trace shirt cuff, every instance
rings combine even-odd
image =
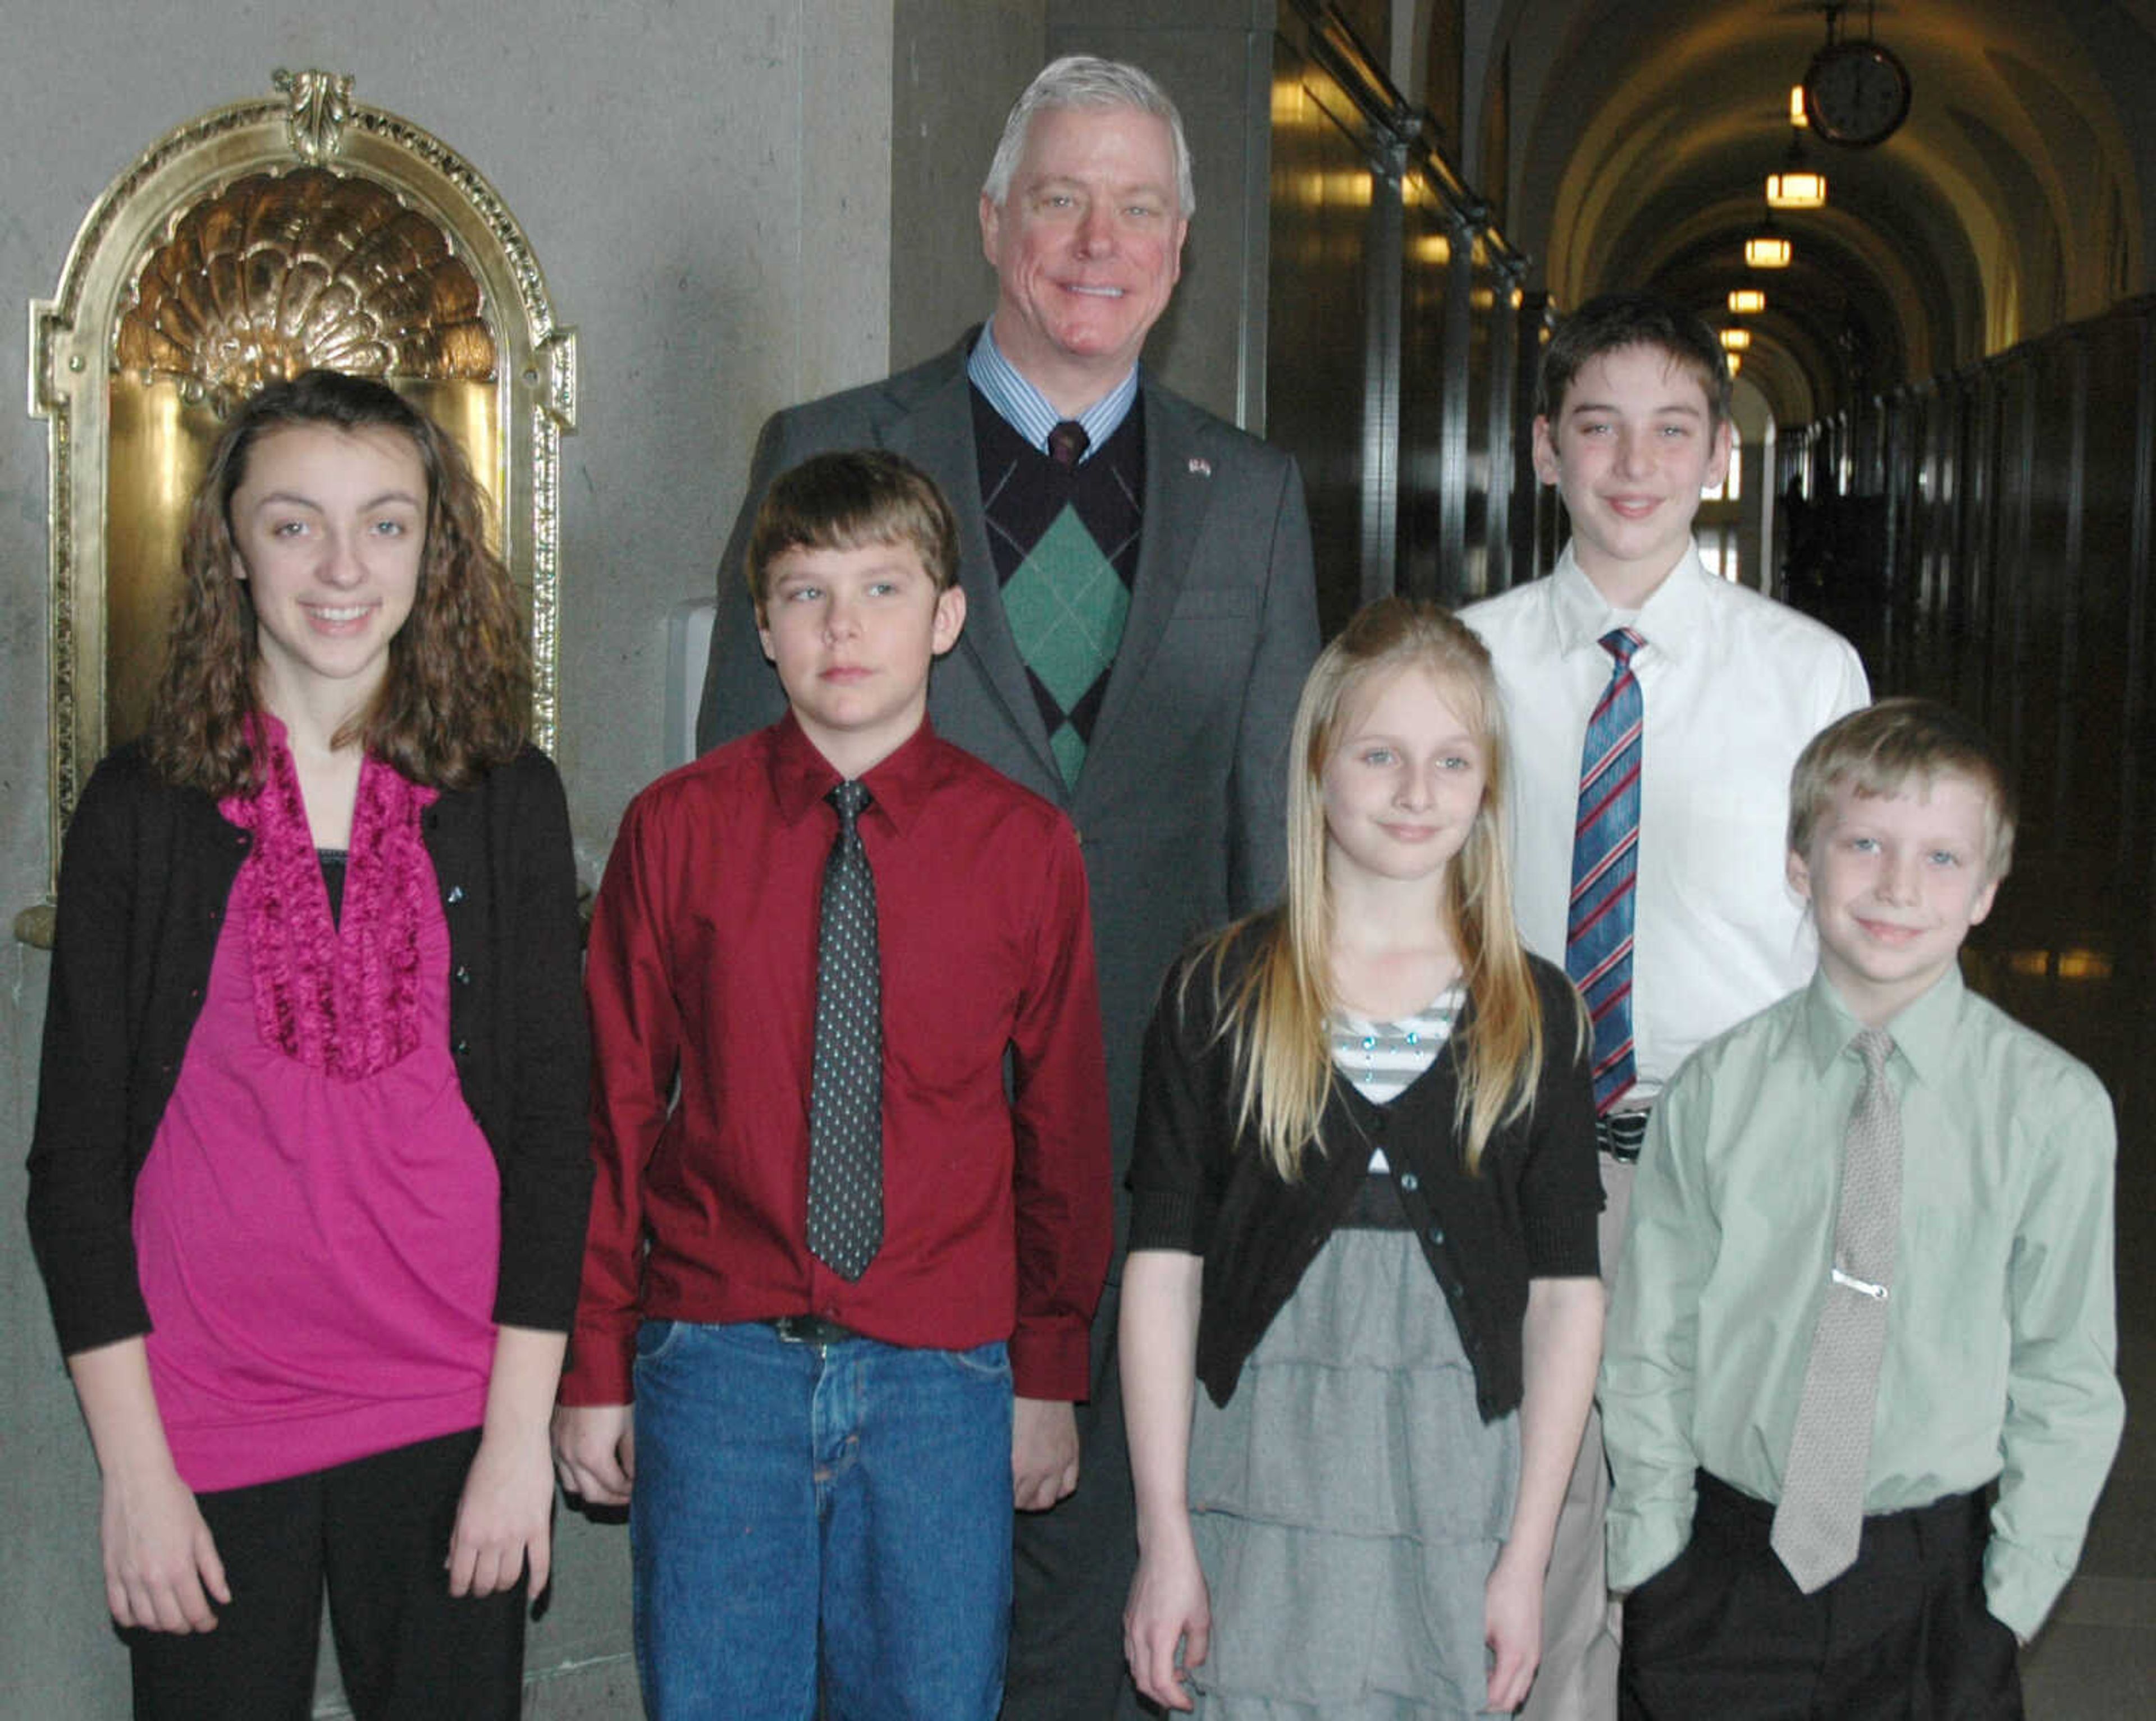
[[[2072,1573],[2072,1564],[2062,1566],[2030,1549],[2004,1541],[1994,1534],[1986,1547],[1984,1561],[1984,1582],[1988,1609],[2025,1644],[2031,1639],[2051,1611]]]
[[[1595,1210],[1584,1208],[1570,1211],[1524,1216],[1522,1231],[1530,1278],[1597,1277],[1600,1270],[1599,1242],[1599,1213]]]
[[[1691,1539],[1697,1497],[1695,1487],[1686,1486],[1681,1500],[1659,1501],[1640,1510],[1625,1510],[1614,1499],[1607,1519],[1607,1585],[1611,1592],[1628,1592],[1664,1569],[1682,1553]]]
[[[1021,1317],[1009,1345],[1014,1391],[1019,1396],[1080,1402],[1091,1397],[1091,1324],[1068,1317],[1030,1319]]]
[[[1184,1191],[1141,1189],[1133,1191],[1127,1251],[1161,1249],[1197,1253],[1197,1203],[1194,1196]]]
[[[558,1402],[569,1406],[624,1405],[634,1401],[633,1367],[635,1348],[634,1326],[624,1332],[609,1328],[580,1324],[572,1330],[565,1365],[557,1393]]]

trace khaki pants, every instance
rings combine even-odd
[[[1545,1585],[1543,1653],[1539,1672],[1521,1715],[1527,1721],[1615,1721],[1620,1651],[1620,1611],[1606,1587],[1604,1526],[1610,1491],[1599,1406],[1591,1410],[1558,1524]],[[1605,1289],[1614,1285],[1635,1167],[1604,1155],[1599,1157],[1606,1203],[1599,1225],[1601,1269]]]

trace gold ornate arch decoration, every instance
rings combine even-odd
[[[61,837],[87,774],[108,746],[139,730],[156,674],[184,511],[225,412],[264,383],[321,365],[383,378],[456,435],[495,505],[489,525],[517,584],[535,658],[533,738],[551,749],[557,731],[560,438],[576,425],[576,334],[557,323],[537,261],[521,228],[486,179],[437,138],[396,115],[352,102],[349,75],[278,71],[273,96],[218,109],[182,125],[146,151],[108,187],[84,218],[52,299],[29,305],[29,412],[49,426],[49,779],[54,883]],[[18,935],[44,943],[51,930],[49,903],[18,916]]]

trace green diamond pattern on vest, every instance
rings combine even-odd
[[[1075,784],[1087,752],[1087,743],[1071,723],[1065,721],[1057,726],[1050,736],[1050,746],[1066,783]]]
[[[1130,593],[1073,508],[1065,508],[1003,588],[1003,601],[1019,651],[1034,674],[1066,711],[1075,706],[1113,662],[1129,608]],[[1055,749],[1064,761],[1067,781],[1076,776],[1059,733]],[[1072,732],[1069,735],[1077,759],[1082,761],[1085,743]]]

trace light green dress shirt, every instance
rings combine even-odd
[[[1866,1495],[1867,1514],[1905,1509],[1999,1481],[1984,1572],[1989,1609],[2025,1642],[2070,1577],[2123,1424],[2123,1399],[2117,1380],[2113,1230],[2114,1118],[2094,1073],[1965,988],[1954,971],[1886,1025],[1897,1045],[1887,1068],[1900,1104],[1904,1144],[1902,1209]],[[1703,1047],[1681,1068],[1656,1109],[1638,1170],[1605,1345],[1599,1395],[1614,1485],[1607,1526],[1610,1587],[1629,1590],[1671,1561],[1690,1540],[1698,1467],[1759,1499],[1776,1502],[1831,1261],[1844,1133],[1863,1074],[1851,1042],[1861,1027],[1822,975],[1809,986]]]

